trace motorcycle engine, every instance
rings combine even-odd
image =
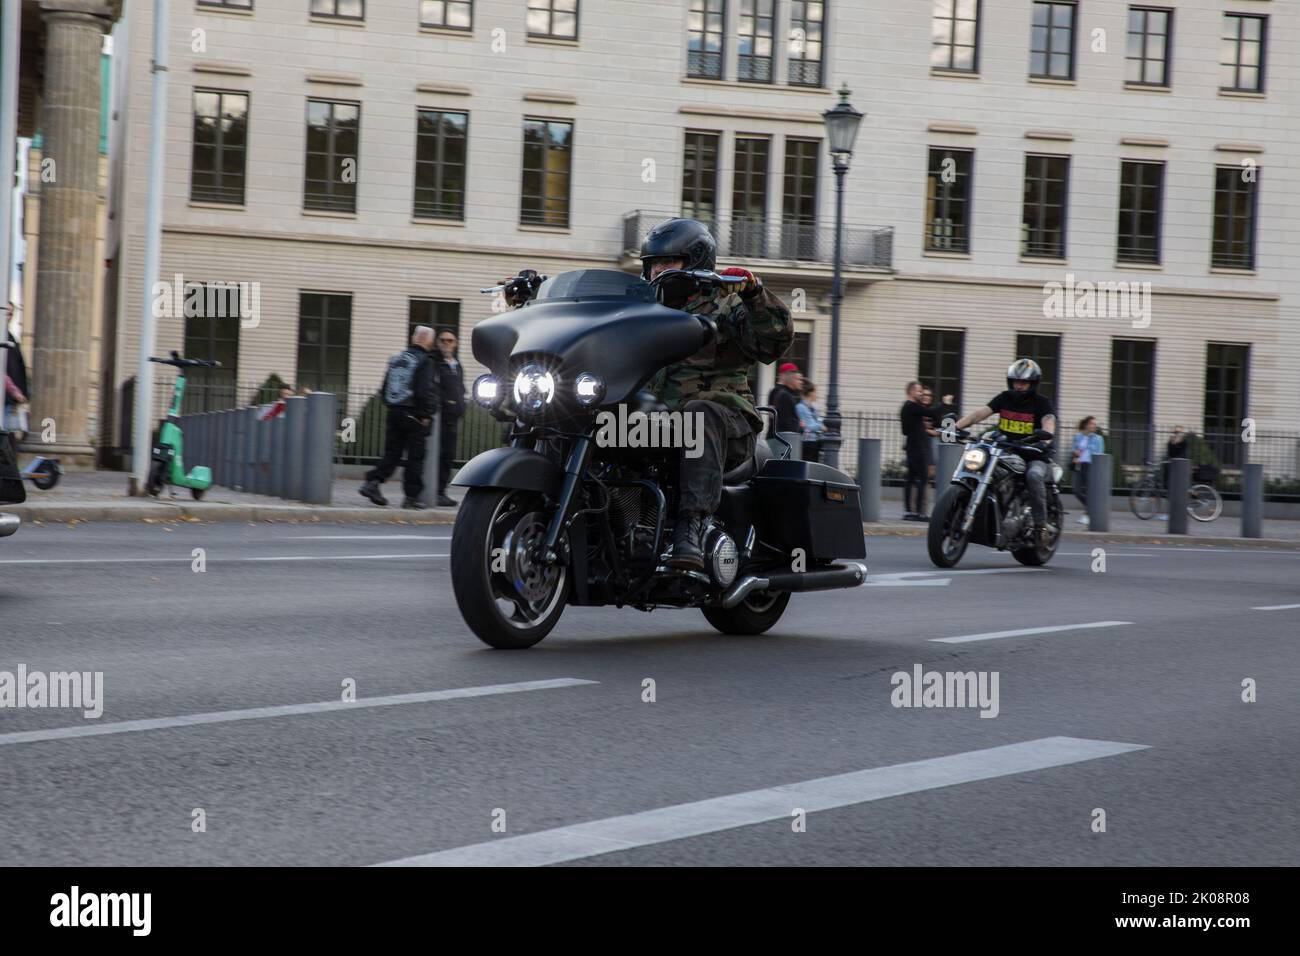
[[[737,575],[739,565],[737,548],[733,539],[721,529],[714,529],[706,544],[707,568],[714,582],[722,587],[729,587]]]
[[[1031,520],[1031,511],[1028,505],[1017,502],[1003,519],[1001,530],[1004,542],[1013,542],[1018,539]]]

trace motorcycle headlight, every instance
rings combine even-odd
[[[972,471],[981,471],[987,462],[987,452],[979,448],[970,448],[963,453],[962,459],[963,467]]]
[[[605,386],[603,382],[596,374],[584,372],[579,374],[575,380],[575,393],[578,400],[582,405],[587,406],[595,405],[603,398],[605,391]]]
[[[556,380],[553,374],[537,364],[529,364],[521,368],[514,381],[513,390],[515,401],[521,412],[525,414],[534,414],[543,411],[554,399],[556,388]]]
[[[489,374],[485,374],[478,377],[473,383],[472,392],[475,402],[485,408],[494,408],[500,401],[503,396],[500,380],[496,376]]]

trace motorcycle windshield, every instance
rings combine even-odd
[[[561,389],[570,384],[584,371],[598,375],[606,384],[605,405],[621,402],[647,382],[659,369],[693,355],[704,345],[704,329],[698,318],[656,303],[653,286],[636,276],[614,270],[587,269],[564,273],[548,279],[540,288],[538,298],[523,307],[482,320],[473,330],[470,343],[476,360],[507,381],[525,361],[538,361],[554,373]]]

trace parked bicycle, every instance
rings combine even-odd
[[[1159,512],[1162,499],[1167,498],[1167,489],[1164,481],[1163,470],[1159,464],[1147,461],[1142,475],[1130,490],[1130,509],[1137,518],[1147,521]],[[1189,487],[1187,510],[1189,516],[1198,521],[1209,522],[1218,517],[1222,510],[1222,499],[1218,491],[1210,484],[1200,480]],[[1209,478],[1203,466],[1197,466],[1193,478]]]

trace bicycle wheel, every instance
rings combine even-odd
[[[1130,489],[1130,508],[1135,517],[1144,520],[1148,520],[1155,516],[1158,510],[1160,499],[1160,491],[1153,483],[1144,482]]]
[[[1222,508],[1222,500],[1217,490],[1211,486],[1203,484],[1197,484],[1189,487],[1187,511],[1193,519],[1203,522],[1212,521],[1220,515]]]

